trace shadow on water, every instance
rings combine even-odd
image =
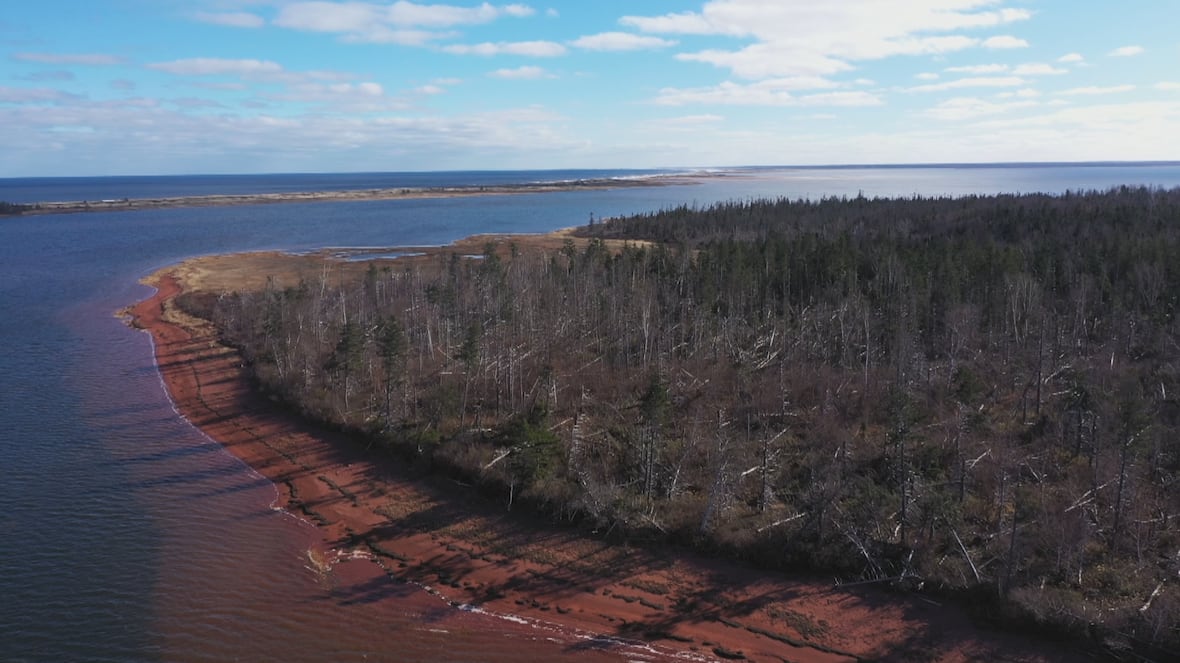
[[[420,588],[405,582],[398,581],[381,574],[355,584],[334,587],[331,592],[332,597],[340,604],[346,606],[369,604],[386,600],[407,598],[422,592]],[[429,621],[437,621],[450,614],[453,610],[450,606],[446,606],[438,611]]]

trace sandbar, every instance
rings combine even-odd
[[[22,204],[19,211],[21,215],[78,213],[110,211],[131,211],[166,208],[228,206],[320,202],[347,202],[532,194],[587,190],[603,190],[623,188],[680,185],[697,181],[705,175],[668,175],[637,178],[609,178],[494,185],[471,185],[440,187],[398,187],[349,190],[229,194],[164,197],[66,201],[51,201]]]

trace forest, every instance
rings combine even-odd
[[[33,206],[22,204],[0,201],[0,216],[11,215],[18,215],[30,210],[33,209]]]
[[[442,254],[425,262],[372,262],[360,279],[333,279],[327,269],[294,285],[186,298],[182,305],[215,322],[226,343],[240,349],[262,389],[311,419],[352,431],[374,453],[392,453],[479,486],[507,509],[530,509],[600,536],[685,545],[773,570],[821,572],[844,584],[869,583],[964,599],[1005,623],[1093,639],[1114,653],[1161,656],[1180,652],[1180,322],[1180,189],[1123,188],[1100,192],[931,198],[738,201],[603,220],[581,228],[558,250],[531,250],[511,241],[489,243],[482,255]]]

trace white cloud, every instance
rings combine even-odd
[[[350,73],[326,70],[314,70],[300,73],[287,72],[283,74],[282,79],[290,82],[297,82],[302,80],[323,81],[348,81],[354,79],[356,76]]]
[[[384,94],[383,88],[380,84],[373,82],[363,82],[355,85],[355,88],[358,92],[367,96],[380,96]]]
[[[799,104],[806,106],[828,106],[851,107],[879,106],[884,104],[883,100],[871,93],[860,91],[851,91],[847,92],[832,92],[799,96]]]
[[[967,161],[975,162],[1042,161],[1165,160],[1180,152],[1180,133],[1175,131],[1175,119],[1180,112],[1180,102],[1162,103],[1112,103],[1103,105],[1029,108],[1024,111],[981,117],[970,123],[926,123],[908,130],[870,133],[843,133],[836,138],[822,137],[802,144],[794,151],[801,159],[809,157],[819,160],[830,154],[854,154],[859,162],[889,162],[904,153],[908,162]]]
[[[367,34],[375,25],[381,25],[380,17],[382,12],[378,5],[363,3],[354,3],[340,4],[329,2],[298,2],[283,7],[274,20],[275,25],[291,29],[317,32],[346,33],[357,35]]]
[[[660,121],[662,122],[680,124],[691,124],[696,125],[701,124],[722,122],[725,118],[722,116],[714,114],[698,114],[671,118],[666,118]]]
[[[584,36],[570,42],[572,46],[586,50],[603,51],[628,51],[665,48],[676,45],[678,42],[650,36],[644,36],[621,32],[607,32],[594,35]]]
[[[960,121],[972,119],[982,116],[995,115],[1036,106],[1039,102],[1031,101],[1015,101],[1003,103],[996,103],[973,97],[958,97],[943,101],[934,107],[926,110],[923,114],[934,119],[949,121]]]
[[[985,39],[982,43],[983,47],[991,49],[1010,49],[1025,48],[1030,45],[1026,40],[1010,36],[1005,35],[1003,36],[996,36]]]
[[[148,64],[149,68],[177,75],[192,76],[231,75],[248,76],[273,75],[282,73],[283,68],[275,62],[250,59],[191,58]]]
[[[1041,63],[1027,63],[1016,66],[1012,71],[1013,75],[1020,76],[1059,75],[1068,73],[1068,70]]]
[[[995,96],[999,98],[1019,98],[1028,99],[1040,97],[1042,95],[1038,90],[1030,88],[1026,88],[1019,90],[999,93]]]
[[[983,65],[955,66],[946,68],[945,71],[957,73],[964,73],[976,75],[982,75],[1007,72],[1010,66],[1002,64],[985,64]]]
[[[24,52],[13,54],[12,59],[17,61],[43,64],[66,65],[107,66],[122,64],[125,59],[114,55],[94,53],[86,54],[65,54]]]
[[[554,57],[563,55],[567,52],[565,47],[555,42],[545,41],[526,41],[522,42],[502,42],[494,43],[488,42],[471,45],[450,45],[443,48],[445,52],[460,55],[476,55],[488,57],[499,55],[513,55],[537,57]]]
[[[337,112],[370,113],[404,109],[406,102],[387,96],[381,83],[373,81],[355,81],[356,75],[329,70],[289,71],[274,61],[246,59],[191,58],[187,59],[147,64],[148,68],[179,76],[197,78],[191,85],[226,92],[253,92],[255,96],[240,101],[244,108],[264,108],[268,104],[314,104],[321,110]]]
[[[489,77],[512,80],[530,80],[544,78],[549,76],[543,68],[535,66],[520,66],[522,67],[499,69],[488,73]]]
[[[535,10],[529,6],[521,4],[511,4],[500,8],[502,12],[506,15],[514,17],[528,17],[535,14]]]
[[[1134,45],[1130,45],[1117,48],[1109,52],[1107,55],[1111,57],[1127,57],[1136,56],[1144,53],[1144,49],[1140,46]]]
[[[957,73],[968,73],[977,76],[986,76],[986,74],[1003,73],[1011,73],[1011,76],[1057,76],[1057,74],[1069,73],[1069,70],[1042,63],[1025,63],[1017,66],[1003,65],[973,65],[954,67],[946,67],[946,71]]]
[[[1062,63],[1080,63],[1084,62],[1084,58],[1081,54],[1074,52],[1062,56],[1057,59],[1057,62]]]
[[[245,28],[258,28],[265,25],[265,21],[262,17],[246,12],[197,12],[192,15],[194,19],[201,22],[230,27]]]
[[[714,49],[691,53],[683,53],[676,56],[678,60],[702,62],[729,69],[737,76],[748,79],[760,79],[785,76],[828,75],[848,71],[854,68],[845,62],[825,55],[817,51],[800,52],[792,48],[766,44],[756,44],[736,52]]]
[[[722,130],[721,124],[726,120],[724,116],[713,114],[696,114],[673,117],[660,118],[647,121],[642,124],[642,129],[647,137],[658,133],[666,135],[676,136],[678,141],[683,134],[698,134],[703,131],[710,132],[717,132]]]
[[[1015,87],[1025,84],[1025,79],[1015,76],[1000,76],[988,77],[970,77],[943,82],[912,87],[906,90],[912,92],[932,92],[966,88],[991,87]]]
[[[979,123],[979,129],[991,135],[1002,136],[1014,143],[1020,142],[1055,160],[1082,160],[1110,158],[1110,145],[1117,144],[1120,148],[1118,159],[1145,160],[1166,158],[1180,149],[1180,143],[1174,130],[1176,117],[1180,114],[1180,102],[1140,102],[1064,106],[1047,113],[1020,118],[995,119]]]
[[[449,87],[460,85],[463,81],[458,78],[444,78],[435,79],[429,83],[415,88],[414,92],[426,95],[435,95],[445,93]]]
[[[1127,84],[1127,85],[1105,86],[1093,86],[1079,87],[1066,90],[1060,92],[1061,95],[1079,96],[1107,95],[1128,92],[1135,90],[1137,86]]]
[[[372,112],[403,108],[405,103],[387,98],[381,85],[374,82],[348,83],[324,83],[304,82],[289,86],[281,93],[265,95],[265,99],[275,101],[314,104],[337,111]]]
[[[960,33],[1026,20],[1032,15],[1023,9],[980,9],[997,2],[977,0],[911,0],[905,3],[885,3],[874,0],[835,0],[807,3],[766,0],[708,0],[699,12],[684,12],[653,16],[624,16],[620,23],[646,33],[731,36],[754,42],[737,50],[714,49],[680,54],[678,59],[706,63],[729,70],[741,78],[754,79],[799,75],[828,75],[852,69],[852,62],[902,55],[938,55],[983,45],[1005,46],[1004,38],[982,39]]]
[[[360,42],[369,41],[373,43],[388,43],[406,46],[423,46],[439,40],[457,38],[461,34],[453,31],[441,32],[434,32],[422,30],[381,30],[374,31],[370,39],[366,40],[346,37],[344,41],[353,42]]]
[[[676,57],[684,61],[697,61],[732,70],[736,76],[751,79],[796,75],[829,75],[854,69],[849,61],[874,59],[902,55],[939,55],[970,48],[979,44],[977,39],[964,36],[904,38],[890,41],[874,51],[872,44],[859,44],[826,49],[818,47],[800,49],[798,43],[758,43],[737,51],[710,50],[681,54]],[[834,51],[843,51],[837,55],[828,54]]]
[[[930,72],[923,72],[915,75],[915,79],[916,78],[920,80],[930,81],[937,80],[940,78],[939,74]]]
[[[883,103],[879,97],[865,91],[815,93],[807,95],[796,95],[796,91],[835,87],[834,83],[825,79],[813,77],[797,77],[760,81],[749,84],[739,84],[728,81],[712,87],[690,88],[664,88],[653,101],[658,105],[679,106],[693,104],[752,106],[792,106],[815,105],[838,106],[875,106]]]
[[[417,164],[420,168],[442,170],[470,167],[473,158],[511,168],[526,168],[541,161],[555,164],[586,145],[584,139],[563,134],[557,128],[565,119],[532,107],[492,113],[412,116],[393,111],[369,118],[317,112],[300,115],[238,115],[231,112],[188,112],[171,104],[151,104],[149,99],[106,103],[84,102],[58,105],[0,105],[0,126],[25,128],[11,137],[8,150],[0,151],[0,173],[58,173],[63,155],[68,155],[72,173],[131,174],[157,172],[225,172],[227,164],[259,173],[322,170],[388,170],[391,164]],[[226,162],[226,154],[234,155],[233,162]]]
[[[438,4],[427,5],[400,0],[383,8],[383,20],[396,25],[434,27],[449,27],[457,25],[487,23],[503,16],[520,17],[530,16],[535,12],[527,5],[515,4],[500,6],[494,6],[486,2],[473,7],[466,7]]]
[[[317,103],[354,103],[359,100],[371,101],[385,97],[385,89],[378,83],[303,83],[295,85],[291,85],[286,93],[276,94],[272,98],[287,101],[317,101]]]
[[[757,35],[766,30],[784,29],[788,31],[822,29],[855,30],[864,26],[876,26],[894,31],[900,24],[911,24],[904,32],[937,31],[989,27],[1028,19],[1032,15],[1026,10],[1004,8],[998,11],[969,11],[982,4],[994,4],[990,2],[951,0],[914,0],[903,6],[884,7],[872,0],[845,0],[826,3],[822,6],[779,2],[775,0],[709,0],[700,12],[683,12],[654,17],[626,16],[619,21],[647,32],[746,36]],[[827,22],[848,19],[843,25]]]
[[[524,17],[532,15],[534,10],[524,5],[518,4],[494,6],[486,2],[473,7],[468,7],[440,4],[421,4],[400,0],[388,5],[356,2],[343,5],[356,15],[371,16],[383,23],[405,27],[413,26],[420,27],[445,28],[460,25],[469,25],[487,23],[503,16]],[[301,15],[321,20],[325,13],[332,14],[339,11],[342,5],[336,3],[318,2],[302,2],[284,7],[279,18],[297,22]]]
[[[1180,91],[1180,82],[1166,81],[1156,83],[1153,87],[1158,90],[1163,91]]]
[[[684,12],[654,17],[625,16],[620,19],[620,23],[634,27],[645,32],[693,35],[726,34],[726,32],[702,15],[694,12]],[[746,34],[743,32],[737,32],[731,34]]]
[[[464,25],[484,24],[502,17],[527,17],[535,13],[531,7],[521,4],[496,6],[486,2],[473,7],[439,4],[420,4],[403,0],[387,4],[364,2],[339,3],[314,0],[283,5],[274,21],[275,25],[296,30],[341,34],[346,41],[376,43],[393,43],[405,45],[420,45],[454,35],[446,29]]]

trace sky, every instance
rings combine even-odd
[[[1180,160],[1180,2],[1169,0],[560,0],[505,3],[362,0],[2,0],[0,15],[0,177],[163,174],[702,167],[792,165]]]

